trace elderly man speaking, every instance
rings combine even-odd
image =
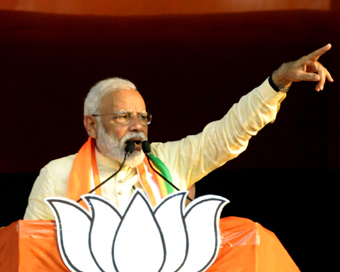
[[[237,156],[245,150],[251,137],[269,123],[274,121],[280,105],[292,83],[302,81],[316,81],[316,91],[323,90],[326,80],[333,82],[331,75],[318,61],[319,57],[331,48],[329,44],[293,62],[283,64],[259,86],[243,97],[228,112],[222,119],[208,124],[201,133],[178,141],[163,143],[152,143],[150,155],[151,162],[147,159],[142,149],[142,142],[148,139],[148,128],[153,116],[147,111],[145,103],[141,95],[130,81],[118,78],[112,78],[101,81],[91,88],[86,98],[84,108],[84,125],[87,131],[89,138],[78,153],[52,161],[45,166],[36,180],[30,195],[24,219],[30,220],[43,219],[53,221],[54,217],[49,207],[45,204],[44,199],[51,196],[60,196],[78,200],[80,196],[95,189],[95,193],[107,198],[123,211],[127,204],[134,190],[138,188],[145,192],[152,205],[156,205],[159,200],[174,189],[155,172],[160,172],[173,184],[176,189],[187,190],[193,187],[195,183],[209,173]],[[128,141],[135,143],[129,151],[125,149]],[[109,180],[110,176],[120,169],[120,171]],[[127,153],[130,154],[122,166]],[[103,187],[99,185],[104,181]]]

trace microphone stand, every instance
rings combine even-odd
[[[150,159],[149,154],[151,150],[149,143],[146,140],[142,142],[142,148],[145,154],[146,155],[150,166],[153,170],[156,173],[161,177],[170,185],[178,191],[180,191],[180,189],[178,188],[167,179],[153,167],[151,162]],[[187,195],[187,199],[191,201],[193,200],[188,196]]]
[[[125,163],[125,162],[128,157],[133,151],[135,146],[133,141],[128,141],[126,146],[125,149],[125,154],[124,159],[121,165],[118,170],[109,177],[104,181],[95,187],[95,188],[88,192],[88,194],[92,193],[93,192],[97,189],[103,185],[109,180],[115,176],[123,167]],[[83,199],[81,198],[77,200],[77,204],[78,203]]]

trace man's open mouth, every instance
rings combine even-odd
[[[132,141],[136,144],[134,145],[140,145],[142,142],[143,141],[137,140]]]
[[[125,142],[125,146],[127,143],[127,142],[132,141],[135,145],[135,147],[139,146],[137,147],[141,146],[142,142],[142,140],[140,139],[129,139],[129,140]]]

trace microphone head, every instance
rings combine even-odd
[[[145,139],[142,143],[142,149],[145,154],[149,154],[151,152],[151,148],[149,142],[146,140]]]
[[[135,145],[136,144],[132,141],[127,141],[126,143],[125,152],[129,154],[130,154],[134,151]]]

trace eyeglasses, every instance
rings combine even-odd
[[[99,116],[103,116],[112,115],[113,117],[112,119],[115,123],[123,125],[129,124],[136,115],[128,111],[121,111],[121,112],[106,114],[96,114],[90,115],[95,117]],[[145,126],[150,124],[152,119],[152,114],[151,114],[147,112],[141,112],[137,114],[140,123]]]

